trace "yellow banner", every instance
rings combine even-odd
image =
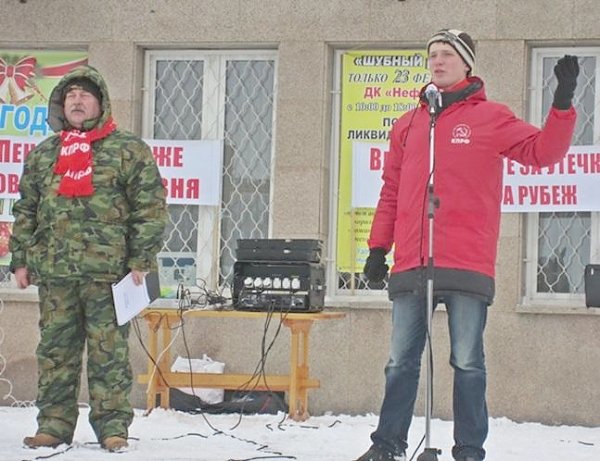
[[[340,157],[337,233],[337,271],[353,273],[361,272],[368,253],[367,241],[375,208],[355,208],[352,204],[352,178],[353,150],[364,144],[378,148],[383,144],[387,144],[392,124],[399,116],[417,106],[419,93],[422,87],[430,81],[430,75],[427,69],[427,56],[425,50],[393,50],[367,51],[363,50],[346,52],[342,58]]]

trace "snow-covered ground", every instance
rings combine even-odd
[[[148,461],[152,460],[171,461],[199,460],[206,461],[292,460],[303,461],[350,461],[355,459],[370,446],[369,435],[377,423],[376,415],[356,416],[332,415],[313,417],[302,423],[288,420],[283,413],[276,415],[193,415],[172,410],[156,409],[146,417],[139,409],[130,430],[129,450],[121,453],[108,453],[100,448],[87,421],[87,408],[82,409],[73,445],[62,445],[55,449],[43,448],[33,450],[22,447],[22,437],[35,433],[37,409],[33,408],[0,407],[0,461],[40,461],[48,459],[55,461]],[[517,423],[504,419],[491,419],[489,436],[486,446],[488,452],[487,461],[600,461],[600,429],[568,426],[550,427],[535,423]],[[442,450],[439,461],[452,461],[452,423],[435,419],[431,423],[431,445]],[[423,437],[425,420],[416,416],[411,429],[409,459]],[[414,459],[423,451],[419,448]]]

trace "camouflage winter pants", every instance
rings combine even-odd
[[[128,345],[129,325],[117,326],[115,317],[110,283],[93,281],[88,279],[60,279],[39,283],[41,339],[37,349],[38,369],[38,395],[36,403],[39,410],[38,419],[38,432],[49,433],[71,444],[78,416],[78,401],[83,351],[87,343],[87,370],[90,406],[89,420],[99,441],[114,435],[126,437],[133,418],[133,413],[129,399],[132,383],[132,373],[129,361]]]

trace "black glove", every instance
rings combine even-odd
[[[567,110],[571,107],[575,89],[577,84],[577,77],[579,73],[579,67],[577,57],[570,55],[565,55],[563,58],[559,59],[554,68],[554,72],[558,82],[554,95],[553,105],[556,109],[563,110]]]
[[[385,277],[390,267],[386,263],[386,251],[382,248],[374,248],[370,249],[370,253],[366,260],[363,272],[368,280],[375,283],[381,282]]]

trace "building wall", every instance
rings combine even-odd
[[[140,133],[144,49],[162,48],[179,49],[276,49],[278,54],[276,144],[272,216],[274,237],[328,239],[331,192],[329,186],[331,158],[330,146],[333,55],[334,49],[421,46],[434,31],[447,26],[468,31],[477,42],[476,73],[486,81],[488,97],[507,103],[516,113],[524,116],[527,97],[528,45],[600,45],[600,4],[595,0],[451,0],[225,0],[141,0],[71,1],[1,0],[0,48],[88,49],[90,62],[104,74],[110,89],[114,116],[121,126]],[[523,313],[518,307],[521,290],[521,267],[523,238],[521,218],[517,215],[503,215],[497,267],[497,298],[490,312],[487,331],[490,415],[551,423],[600,425],[600,347],[600,318],[595,312],[564,308],[558,313]],[[386,361],[390,334],[390,307],[387,301],[363,303],[336,302],[334,308],[347,312],[345,319],[316,323],[311,339],[311,374],[321,379],[321,389],[310,392],[311,412],[378,413],[383,391],[383,367]],[[35,299],[5,289],[0,292],[5,307],[0,313],[0,326],[5,334],[0,353],[7,361],[3,377],[13,382],[12,394],[22,401],[35,399],[35,345],[37,341],[37,308]],[[243,370],[258,359],[262,325],[250,322],[214,320],[186,324],[186,333],[193,355],[207,354],[226,363],[228,370]],[[434,415],[451,419],[451,371],[447,363],[449,356],[445,312],[439,311],[434,318]],[[288,332],[282,331],[268,363],[275,371],[284,372],[287,364]],[[132,333],[132,362],[137,374],[145,369],[145,356],[139,341]],[[145,406],[144,386],[136,384],[133,397],[136,407]],[[175,346],[181,354],[186,352],[180,342]],[[424,408],[421,396],[416,410]],[[254,340],[256,351],[246,345]],[[0,395],[7,383],[0,381]],[[300,189],[302,207],[298,207]]]

